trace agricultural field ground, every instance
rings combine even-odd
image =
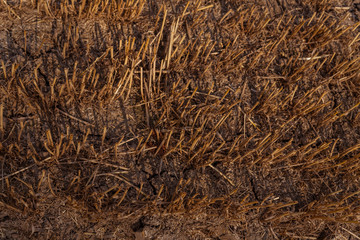
[[[243,239],[360,239],[360,1],[355,0],[120,0],[0,0],[0,239],[216,239],[220,240]]]

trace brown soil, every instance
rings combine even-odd
[[[0,227],[0,239],[329,239],[360,239],[360,21],[360,1],[308,0],[218,1],[212,0],[180,1],[136,0],[132,1],[78,0],[61,1],[29,0],[18,1],[2,0],[0,4]]]

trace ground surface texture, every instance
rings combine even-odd
[[[0,239],[333,239],[360,239],[360,2],[347,0],[267,0],[227,1],[205,0],[184,1],[136,0],[119,1],[111,0],[73,0],[65,1],[43,0],[2,0],[0,7]]]

